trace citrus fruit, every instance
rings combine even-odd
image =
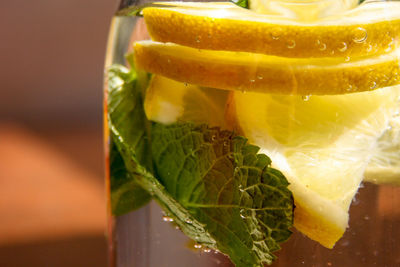
[[[310,59],[288,58],[241,52],[201,50],[170,43],[162,43],[150,41],[141,41],[134,44],[136,66],[149,72],[162,75],[178,81],[203,86],[231,90],[249,91],[280,94],[320,95],[343,94],[372,90],[400,83],[400,60],[398,55],[400,50],[374,57],[369,57],[347,62],[340,58],[318,58]]]
[[[150,35],[154,41],[175,43],[200,49],[238,51],[250,52],[289,57],[354,57],[372,55],[383,53],[393,50],[397,46],[400,29],[400,2],[381,2],[377,1],[358,6],[353,9],[309,23],[286,19],[286,17],[266,14],[261,14],[239,7],[232,3],[183,3],[177,2],[165,3],[165,7],[161,6],[144,8],[142,12]]]
[[[389,121],[389,126],[383,135],[379,139],[375,148],[372,153],[373,155],[367,167],[366,171],[364,175],[364,181],[380,184],[387,184],[400,185],[400,118],[398,113]]]
[[[228,92],[226,91],[210,88],[204,88],[197,86],[183,83],[172,80],[159,75],[153,75],[147,88],[144,103],[145,112],[148,119],[165,124],[168,124],[180,121],[187,121],[199,123],[207,123],[210,127],[217,126],[224,128],[225,122],[224,116],[225,114],[225,108]]]
[[[388,126],[390,117],[400,109],[397,100],[400,91],[400,87],[388,87],[371,92],[365,92],[346,95],[304,97],[253,93],[234,92],[231,100],[234,104],[229,116],[234,116],[239,130],[253,143],[261,147],[261,151],[271,157],[273,166],[283,172],[290,182],[289,188],[293,193],[296,205],[295,214],[295,227],[311,238],[330,248],[343,234],[347,226],[348,216],[348,209],[363,177],[364,172],[373,153],[376,142]]]

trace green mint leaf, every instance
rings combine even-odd
[[[216,248],[229,256],[236,266],[261,266],[265,263],[270,264],[275,257],[272,253],[280,248],[279,243],[286,241],[291,233],[288,229],[292,226],[293,218],[293,199],[291,193],[287,188],[288,182],[280,172],[270,167],[271,162],[269,158],[262,154],[257,154],[259,148],[248,144],[246,139],[227,131],[222,131],[217,128],[209,128],[205,125],[196,126],[189,123],[178,124],[167,126],[155,123],[152,129],[152,151],[156,174],[160,181],[165,187],[169,194],[187,210],[198,223],[204,225],[204,232],[209,234],[216,242],[212,248]]]
[[[110,160],[110,176],[111,184],[110,182],[111,195],[110,193],[111,201],[111,205],[112,213],[118,216],[139,208],[143,206],[148,203],[151,198],[148,192],[141,187],[136,180],[131,177],[125,167],[124,162],[119,152],[111,139]]]
[[[249,0],[232,0],[230,1],[237,5],[244,8],[249,9]]]
[[[146,137],[146,127],[149,122],[147,121],[143,110],[141,92],[137,89],[140,87],[138,76],[134,71],[130,71],[123,66],[115,65],[108,70],[108,93],[107,98],[108,120],[113,123],[109,125],[110,128],[117,127],[122,131],[119,136],[111,136],[110,153],[110,174],[111,206],[113,215],[120,215],[141,207],[149,201],[151,197],[147,191],[142,188],[132,176],[128,174],[123,161],[119,153],[114,145],[115,139],[125,137],[122,141],[130,144],[134,153],[137,166],[147,166],[151,171],[151,156],[145,151],[150,151]]]
[[[210,129],[205,125],[196,126],[189,123],[185,123],[168,126],[154,123],[151,126],[144,116],[142,92],[139,75],[121,66],[115,66],[110,69],[109,76],[108,109],[110,134],[124,162],[125,168],[114,170],[126,186],[121,188],[119,179],[114,179],[114,185],[120,190],[114,190],[115,201],[120,191],[129,196],[129,182],[149,192],[169,217],[173,218],[175,222],[188,237],[203,245],[227,254],[237,266],[260,266],[271,263],[274,258],[273,251],[279,249],[279,243],[284,241],[291,235],[288,229],[292,226],[293,214],[293,198],[287,188],[288,183],[280,172],[271,168],[269,157],[257,153],[259,148],[247,144],[245,138],[214,128]],[[127,196],[125,200],[118,199],[121,211],[128,211],[131,200]]]

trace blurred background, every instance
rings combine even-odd
[[[117,0],[23,0],[19,1],[0,1],[0,195],[0,266],[106,266],[105,217],[106,210],[103,180],[102,124],[102,86],[104,57],[108,30],[112,15],[117,6]]]

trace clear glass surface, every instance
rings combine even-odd
[[[400,235],[400,187],[393,185],[378,185],[363,182],[350,208],[350,215],[349,226],[343,237],[339,240],[333,249],[328,249],[311,240],[293,228],[293,235],[276,254],[278,258],[271,266],[291,267],[302,266],[393,266],[400,266],[400,243],[397,239]],[[164,214],[158,204],[153,201],[141,209],[119,216],[109,216],[109,230],[110,266],[120,267],[124,266],[147,267],[175,266],[179,267],[234,266],[227,257],[217,252],[193,248],[194,243],[172,224],[165,219]],[[112,21],[106,58],[106,70],[114,63],[126,65],[125,55],[132,50],[132,46],[135,41],[149,38],[144,22],[142,17],[135,17],[115,16]],[[302,1],[281,1],[271,0],[271,6],[276,2],[281,6],[297,4]],[[106,151],[109,151],[109,139],[106,133]],[[330,2],[326,1],[311,1],[312,4]],[[286,9],[278,8],[279,12]],[[288,12],[289,16],[294,13]]]

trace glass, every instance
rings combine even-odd
[[[153,201],[135,210],[116,216],[111,213],[113,196],[110,187],[112,172],[109,153],[115,153],[109,127],[110,96],[107,90],[117,82],[111,80],[109,71],[112,65],[117,64],[129,67],[130,58],[125,57],[133,51],[132,47],[136,41],[150,39],[141,11],[143,7],[136,3],[130,6],[129,12],[121,11],[113,18],[110,31],[106,58],[105,99],[105,147],[107,158],[107,188],[109,203],[109,229],[108,234],[109,244],[110,266],[231,266],[235,265],[224,255],[199,244],[185,236],[174,223],[168,212]],[[275,254],[277,258],[271,266],[400,266],[400,246],[397,238],[400,234],[400,189],[393,182],[378,184],[363,181],[350,207],[350,218],[348,228],[333,249],[329,249],[308,238],[294,228],[292,235]],[[355,1],[321,0],[272,0],[263,2],[265,6],[257,12],[270,15],[279,21],[284,20],[302,24],[311,24],[318,20],[337,15],[351,8]],[[322,58],[329,63],[334,54],[343,52],[342,59],[336,64],[350,64],[358,59],[369,56],[379,50],[379,45],[370,48],[365,39],[375,37],[364,33],[364,27],[356,27],[352,43],[367,43],[362,47],[363,55],[351,54],[355,48],[348,42],[339,42],[332,54],[328,56],[329,41],[325,42],[318,39],[306,53],[304,65],[312,65],[313,57]],[[394,51],[398,41],[396,33],[397,22],[393,22],[393,26],[382,40],[386,54]],[[258,75],[261,64],[258,58],[253,60],[249,71],[256,81],[250,80],[250,84],[234,88],[247,94],[251,84],[266,78]],[[284,43],[288,51],[283,57],[296,58],[303,57],[291,51],[301,47],[304,37],[300,36],[298,40],[286,39]],[[390,86],[397,84],[398,71],[395,67],[391,77],[382,77],[372,81],[371,90],[387,81],[393,82]],[[310,93],[298,94],[292,90],[289,94],[296,94],[304,102],[311,102],[319,97]],[[206,89],[202,89],[205,94],[209,93],[212,97],[229,101],[225,91],[216,96]],[[195,46],[205,40],[200,38],[186,44],[194,47],[201,53],[207,53]],[[282,30],[279,34],[271,33],[271,40],[279,41],[284,34]],[[224,126],[214,121],[217,126],[225,127],[231,121],[224,110]],[[346,93],[357,93],[354,84],[350,83]],[[144,77],[145,83],[137,82],[144,92],[149,83]],[[295,110],[300,108],[296,104],[298,99],[288,106]],[[279,101],[292,101],[278,93]],[[133,194],[141,192],[128,190],[118,194]],[[277,136],[277,140],[293,142],[289,133],[286,141]],[[362,5],[374,5],[376,1],[367,1]],[[309,126],[300,124],[298,132]],[[295,76],[287,78],[300,83]],[[211,117],[215,115],[213,110],[206,116]],[[307,53],[320,53],[316,56],[309,56]],[[286,65],[286,69],[293,71],[291,65]],[[155,119],[163,120],[163,113]],[[207,81],[202,86],[212,87]],[[393,111],[393,117],[398,116],[398,111]],[[138,79],[147,75],[138,73]],[[322,122],[316,121],[316,130]],[[215,78],[210,75],[205,78],[211,80]],[[342,123],[337,118],[333,123]],[[154,2],[145,6],[158,5]],[[376,178],[367,177],[371,182]],[[189,105],[201,108],[190,102]],[[176,30],[171,27],[170,34]],[[165,109],[173,113],[174,109]],[[355,141],[359,136],[353,136]],[[387,35],[390,40],[386,43]],[[296,111],[291,115],[296,116]],[[211,40],[215,37],[209,36]]]

